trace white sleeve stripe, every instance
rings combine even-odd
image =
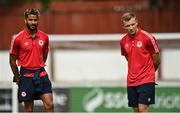
[[[159,51],[159,49],[152,35],[151,35],[147,32],[143,30],[141,30],[141,32],[148,36],[150,39],[153,45],[155,52],[158,53]]]
[[[15,35],[13,35],[12,38],[10,49],[10,53],[11,53],[13,48],[14,42],[17,36]]]
[[[17,34],[12,36],[12,39],[10,48],[9,52],[11,53],[12,52],[15,39],[21,34],[24,32],[22,30],[21,32]]]

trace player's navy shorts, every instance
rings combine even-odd
[[[140,104],[144,104],[146,105],[155,104],[155,83],[145,83],[147,84],[143,84],[138,86],[129,86],[127,87],[128,99],[128,106],[131,107],[137,107],[139,103]]]
[[[48,75],[41,77],[40,78],[41,86],[41,90],[37,91],[35,88],[37,87],[34,84],[34,82],[33,77],[30,77],[20,76],[20,81],[18,85],[18,97],[19,103],[23,101],[26,101],[39,100],[41,95],[45,93],[52,93],[52,86],[50,81],[48,77]]]

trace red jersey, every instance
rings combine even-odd
[[[120,42],[121,50],[121,54],[127,57],[128,61],[128,68],[127,85],[130,86],[137,86],[146,83],[155,82],[155,70],[151,54],[155,53],[159,53],[159,49],[157,43],[157,42],[154,37],[147,32],[142,30],[139,28],[137,29],[139,29],[134,39],[131,39],[129,34],[127,34],[122,38]]]
[[[27,69],[32,69],[30,70],[38,69],[45,66],[45,63],[43,59],[43,55],[48,52],[49,48],[49,40],[47,35],[43,32],[39,30],[36,32],[34,40],[26,29],[25,29],[20,32],[20,33],[13,37],[11,44],[10,54],[13,54],[17,56],[18,58],[18,65],[23,67]]]

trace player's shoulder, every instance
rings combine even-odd
[[[41,39],[45,40],[49,40],[49,39],[48,35],[44,32],[40,30],[38,30],[38,34],[40,38],[41,36]]]
[[[141,34],[145,37],[149,39],[153,39],[154,37],[152,34],[146,31],[141,29]]]
[[[14,41],[15,39],[18,40],[19,39],[20,40],[23,36],[24,31],[23,30],[19,32],[20,33],[14,34],[12,37]]]
[[[124,34],[121,39],[120,42],[123,43],[126,39],[127,37],[128,39],[128,34]]]
[[[38,34],[44,37],[48,37],[48,35],[44,32],[40,30],[38,30]]]

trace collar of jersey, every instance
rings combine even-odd
[[[135,39],[134,37],[135,40],[139,35],[141,31],[141,29],[142,28],[138,27],[138,31],[135,35]],[[129,39],[131,39],[129,34],[128,33]]]
[[[32,38],[27,29],[25,27],[24,32],[27,37],[28,38]],[[35,38],[39,37],[38,33],[39,34],[38,30],[37,29],[37,32],[35,34]]]

